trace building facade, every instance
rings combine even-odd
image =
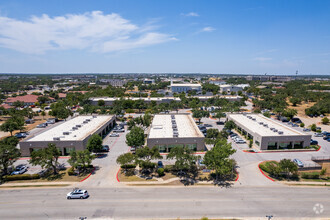
[[[170,86],[171,92],[176,93],[186,92],[194,90],[197,92],[202,90],[202,88],[200,84],[171,84]]]
[[[115,121],[115,116],[110,115],[102,116],[79,116],[59,124],[41,133],[31,137],[26,138],[19,143],[19,146],[22,156],[29,156],[33,151],[47,147],[49,143],[55,144],[59,149],[63,155],[69,155],[72,150],[85,150],[86,148],[88,139],[94,134],[98,134],[103,137],[114,127]]]
[[[147,145],[150,149],[155,146],[159,149],[160,152],[170,152],[172,148],[177,147],[187,147],[194,151],[200,151],[205,150],[204,136],[199,129],[196,124],[193,118],[188,114],[166,114],[164,115],[155,115],[153,119],[152,124],[149,130],[147,140]]]
[[[227,114],[227,120],[232,120],[236,124],[237,128],[242,134],[247,136],[247,139],[252,139],[255,147],[261,150],[291,149],[300,149],[305,148],[310,146],[311,135],[303,133],[287,126],[287,125],[266,117],[261,114],[244,114]]]

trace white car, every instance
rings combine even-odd
[[[323,137],[323,134],[321,133],[316,133],[315,132],[314,137]]]
[[[119,137],[119,134],[117,133],[112,133],[108,136],[113,137]]]
[[[112,131],[114,132],[125,132],[125,129],[116,129],[114,130]]]
[[[247,142],[241,139],[239,139],[235,141],[235,143],[240,144],[245,144]]]
[[[77,189],[73,190],[74,191],[68,193],[67,195],[67,199],[84,199],[89,197],[89,195],[87,191],[88,190]]]

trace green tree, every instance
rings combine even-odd
[[[304,123],[300,123],[300,127],[305,127],[305,124]]]
[[[93,134],[88,140],[87,145],[87,149],[91,152],[98,152],[102,149],[102,145],[103,141],[101,136],[97,134]]]
[[[128,146],[137,147],[143,146],[145,142],[144,133],[143,129],[139,127],[135,126],[131,129],[131,130],[126,136],[126,143]]]
[[[37,99],[40,104],[43,104],[51,100],[50,99],[50,98],[46,96],[39,96]]]
[[[14,107],[17,108],[24,106],[24,102],[20,101],[15,101],[13,104]]]
[[[217,112],[215,116],[215,118],[218,118],[219,120],[220,123],[220,119],[224,117],[225,117],[225,113],[221,112]]]
[[[167,159],[174,159],[176,160],[174,166],[175,169],[180,171],[180,174],[184,173],[182,172],[193,173],[195,170],[196,172],[196,162],[198,158],[197,156],[193,155],[193,151],[190,149],[186,147],[173,147],[170,152],[167,156]]]
[[[39,165],[43,168],[51,169],[53,170],[53,174],[56,175],[57,173],[57,167],[59,164],[58,159],[61,154],[60,150],[57,148],[55,144],[49,143],[47,148],[44,148],[37,151],[33,151],[31,154],[31,159],[28,161],[33,165]]]
[[[279,162],[279,166],[280,168],[282,173],[284,173],[284,174],[287,178],[288,179],[293,176],[297,175],[298,169],[298,168],[297,164],[292,161],[289,159],[283,159]]]
[[[124,153],[126,154],[122,154],[117,158],[116,163],[121,165],[121,167],[124,167],[125,171],[126,174],[127,170],[127,165],[134,163],[135,159],[135,156],[133,154],[129,153]]]
[[[193,113],[193,117],[197,119],[198,119],[199,125],[201,120],[203,117],[209,117],[209,113],[208,111],[198,110],[194,110]]]
[[[264,112],[263,115],[266,117],[270,118],[271,114],[267,111],[268,112]]]
[[[50,110],[49,115],[51,115],[58,118],[63,119],[65,119],[69,117],[72,113],[70,109],[66,108],[66,107],[63,102],[59,102],[57,103],[53,103],[51,106],[51,112]]]
[[[137,149],[136,152],[135,162],[142,168],[142,172],[145,173],[146,171],[150,172],[150,168],[151,169],[155,167],[155,164],[150,161],[153,160],[160,159],[164,158],[160,155],[158,148],[155,146],[153,148],[145,147]]]
[[[229,142],[228,144],[226,140],[221,140],[209,151],[205,154],[203,162],[209,169],[214,170],[215,170],[216,177],[216,181],[221,180],[226,180],[232,173],[234,169],[234,167],[233,167],[235,163],[230,158],[230,156],[236,152],[236,150],[232,148],[231,144]]]
[[[301,98],[296,97],[292,97],[291,99],[290,97],[290,102],[291,102],[293,106],[298,106],[296,105],[301,104],[301,100],[302,102]]]
[[[13,131],[21,129],[20,128],[20,127],[17,123],[12,120],[8,119],[6,122],[1,125],[0,126],[0,130],[4,132],[10,132],[11,137],[13,135]]]
[[[103,100],[98,100],[98,106],[104,106],[105,105],[105,101]]]
[[[322,119],[322,123],[326,125],[329,123],[329,118],[325,117]]]
[[[16,146],[18,142],[18,139],[15,137],[8,137],[1,141],[0,142],[0,168],[2,176],[3,175],[7,175],[8,173],[8,169],[20,156],[20,152],[18,148]]]
[[[292,119],[296,114],[297,116],[297,110],[293,109],[287,109],[283,111],[282,115],[289,118],[290,119]]]
[[[218,137],[219,133],[219,130],[218,129],[210,128],[212,129],[208,129],[206,133],[207,133],[206,136],[208,138],[210,138],[214,140]]]
[[[81,151],[77,151],[77,159],[76,164],[77,166],[75,167],[81,167],[83,171],[85,171],[87,167],[88,168],[91,164],[94,159],[95,159],[95,155],[92,155],[90,151],[88,150],[85,150]]]
[[[317,126],[315,125],[317,124],[312,124],[311,126],[311,130],[314,131],[316,131]]]
[[[236,127],[235,123],[231,120],[230,120],[226,122],[224,128],[231,130],[235,128]]]

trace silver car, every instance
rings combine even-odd
[[[87,191],[88,190],[76,189],[73,191],[68,193],[67,195],[67,199],[84,199],[89,197],[89,195]]]

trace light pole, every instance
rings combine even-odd
[[[271,220],[272,217],[273,219],[273,215],[267,215],[265,216],[269,219],[267,220]]]

